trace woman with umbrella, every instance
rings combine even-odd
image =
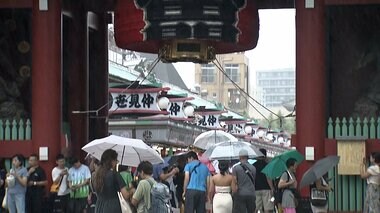
[[[295,175],[296,170],[297,166],[297,160],[293,158],[289,158],[286,162],[287,170],[282,175],[278,184],[278,188],[283,190],[282,199],[282,203],[281,203],[283,210],[284,213],[296,213],[297,200],[295,193],[294,193],[297,187],[297,183]]]
[[[319,160],[312,165],[303,175],[299,185],[300,189],[306,186],[310,186],[311,207],[313,213],[317,212],[320,213],[327,212],[328,208],[328,192],[333,190],[328,184],[324,176],[340,162],[340,156],[330,155]]]
[[[370,161],[372,165],[367,168],[366,167],[366,160],[364,159],[362,166],[361,174],[361,178],[365,179],[366,177],[368,186],[367,187],[366,196],[364,206],[364,213],[376,213],[380,212],[380,171],[379,167],[380,161],[380,153],[376,152],[372,153],[370,157]]]
[[[311,206],[312,210],[313,213],[327,213],[328,211],[327,193],[331,191],[331,186],[329,186],[326,180],[322,177],[309,187],[311,187],[311,191],[313,194],[313,191],[317,192],[323,195],[323,198],[320,203],[315,203],[311,202]]]
[[[129,195],[126,189],[126,185],[120,174],[116,172],[117,158],[118,155],[117,152],[111,149],[107,149],[109,150],[105,150],[101,157],[100,165],[95,174],[93,180],[94,189],[97,194],[97,201],[95,209],[95,213],[117,212],[121,212],[121,208],[118,193],[119,190],[124,198],[124,199],[128,199]]]

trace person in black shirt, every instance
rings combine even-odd
[[[28,177],[26,197],[26,212],[31,213],[38,213],[42,212],[42,203],[45,191],[44,188],[47,184],[47,181],[45,171],[39,166],[38,157],[38,156],[34,154],[29,157],[29,163],[30,167],[28,169]]]
[[[257,160],[253,165],[255,166],[256,170],[255,186],[256,192],[256,212],[260,211],[261,212],[264,210],[265,213],[273,212],[274,208],[274,204],[271,200],[274,190],[273,183],[265,174],[261,172],[263,168],[267,165],[267,160],[266,156],[267,152],[265,149],[260,149],[264,156],[257,159]]]

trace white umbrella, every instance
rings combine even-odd
[[[159,163],[163,163],[163,160],[159,154],[152,148],[139,139],[135,139],[122,137],[113,135],[103,138],[94,140],[87,144],[82,149],[91,155],[100,160],[102,155],[105,150],[110,149],[115,150],[118,154],[118,159],[120,164],[130,166],[136,167],[142,161],[148,161],[154,164]]]
[[[211,130],[201,133],[194,141],[193,146],[206,150],[213,145],[221,142],[230,141],[237,141],[239,140],[232,135],[226,132],[219,130]]]
[[[239,154],[241,150],[246,150],[247,152],[248,158],[256,158],[262,156],[264,156],[255,146],[249,143],[241,141],[229,141],[225,142],[222,142],[214,145],[207,149],[203,155],[208,157],[211,160],[234,160],[239,159]]]

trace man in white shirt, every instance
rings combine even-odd
[[[53,168],[52,173],[52,180],[55,184],[59,184],[57,195],[54,199],[53,202],[53,212],[67,212],[67,204],[69,197],[70,190],[69,189],[67,185],[67,181],[68,169],[65,165],[65,158],[62,154],[58,154],[56,158],[56,162],[57,166]]]

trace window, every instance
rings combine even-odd
[[[242,100],[240,95],[240,91],[237,89],[228,89],[228,94],[227,92],[228,100],[228,106],[233,109],[240,109],[242,105]]]
[[[239,70],[239,65],[237,64],[225,64],[225,71],[226,73],[229,77],[230,78],[236,83],[239,83],[240,79]],[[226,76],[225,78],[225,82],[230,82],[230,81]]]
[[[202,73],[201,74],[201,83],[214,83],[215,79],[215,68],[213,64],[203,64],[201,68]]]

